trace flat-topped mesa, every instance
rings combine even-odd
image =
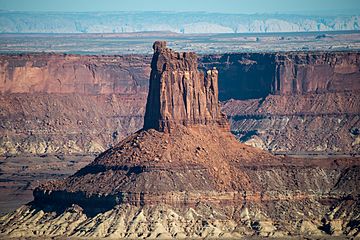
[[[204,73],[198,70],[197,55],[191,52],[186,52],[182,53],[176,52],[166,47],[166,42],[162,41],[156,41],[153,46],[154,52],[151,65],[151,71],[149,91],[144,122],[144,129],[148,129],[153,128],[159,131],[167,132],[179,124],[187,126],[197,124],[217,124],[220,126],[227,126],[227,122],[225,116],[221,113],[218,98],[218,72],[215,68],[207,71],[204,77]]]

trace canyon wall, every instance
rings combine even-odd
[[[288,53],[266,54],[261,53],[243,54],[208,55],[202,58],[203,68],[217,67],[219,71],[219,98],[224,101],[223,110],[231,119],[231,127],[233,132],[242,141],[257,147],[270,150],[276,153],[315,154],[322,153],[351,154],[358,154],[360,150],[360,96],[360,57],[360,53],[318,52],[306,52],[299,53],[292,52]]]
[[[90,56],[47,54],[30,54],[26,55],[1,55],[0,60],[0,149],[1,155],[22,154],[67,153],[78,154],[100,152],[142,126],[150,74],[150,56],[135,55],[121,56]],[[335,52],[301,53],[244,53],[200,56],[199,68],[207,70],[217,67],[219,82],[219,98],[223,103],[223,110],[231,119],[231,128],[241,141],[276,152],[299,153],[304,152],[359,153],[360,145],[360,111],[359,100],[360,82],[360,54],[356,52],[339,53]]]
[[[269,94],[282,95],[352,91],[360,90],[360,52],[290,52],[288,53],[239,53],[215,55],[204,55],[199,57],[200,63],[200,68],[207,69],[217,68],[219,72],[219,96],[221,100],[233,99],[250,99],[264,97]],[[39,54],[28,54],[24,55],[0,55],[0,90],[1,94],[10,93],[51,93],[102,94],[121,93],[125,94],[142,92],[147,94],[150,71],[150,65],[151,57],[146,55],[83,56],[79,55]]]
[[[333,53],[314,54],[310,53],[290,53],[285,55],[277,54],[276,59],[277,64],[276,69],[276,76],[273,91],[275,94],[288,95],[314,93],[342,92],[347,91],[360,90],[360,63],[358,54],[344,53],[338,53]]]
[[[0,92],[4,94],[9,93],[34,93],[89,94],[129,94],[146,93],[148,90],[148,77],[150,74],[150,57],[144,56],[91,56],[69,55],[45,54],[35,54],[31,55],[4,55],[0,57]]]
[[[106,149],[127,135],[135,131],[142,125],[150,71],[149,61],[151,57],[143,56],[88,56],[45,54],[35,54],[33,55],[5,55],[0,58],[0,114],[1,118],[0,143],[0,153],[4,155],[21,154],[38,154],[49,153],[78,154],[100,152]]]
[[[275,95],[302,95],[310,93],[322,93],[335,92],[360,91],[360,53],[320,52],[290,52],[288,53],[253,53],[210,55],[206,55],[202,57],[202,68],[218,67],[219,71],[219,94],[221,100],[236,99],[250,99],[266,97],[270,94]]]

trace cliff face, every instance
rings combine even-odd
[[[340,92],[352,90],[360,90],[359,81],[360,57],[359,53],[318,52],[314,53],[300,53],[280,53],[276,54],[266,53],[209,55],[199,56],[200,68],[210,69],[215,66],[219,73],[219,86],[220,100],[226,100],[230,98],[241,99],[250,99],[262,97],[271,94],[279,95],[336,92]],[[13,93],[55,93],[98,94],[147,92],[151,67],[151,60],[149,56],[137,55],[131,56],[90,56],[43,54],[35,54],[31,55],[1,55],[0,60],[0,92],[4,94]],[[193,71],[196,67],[191,66]]]
[[[148,85],[148,77],[150,70],[148,63],[150,58],[143,56],[86,56],[66,55],[44,54],[35,54],[33,55],[5,55],[0,57],[0,92],[4,94],[13,93],[51,93],[69,94],[73,93],[80,94],[125,94],[146,93]]]
[[[207,74],[201,75],[194,64],[195,54],[182,55],[162,54],[151,74],[151,58],[147,56],[86,56],[45,54],[23,55],[4,55],[0,57],[0,124],[0,154],[88,153],[99,152],[142,127],[150,74],[155,83],[160,84],[168,75],[172,82],[170,95],[162,92],[162,101],[156,105],[156,111],[149,111],[147,118],[162,117],[160,122],[152,122],[150,127],[159,128],[170,120],[188,124],[199,121],[208,122],[217,118],[216,98],[226,101],[232,98],[240,101],[231,101],[222,106],[226,113],[231,119],[231,129],[242,141],[276,152],[316,152],[359,153],[360,141],[357,129],[360,129],[358,100],[359,84],[359,53],[318,53],[238,54],[208,55],[199,57],[199,67]],[[192,85],[184,86],[181,81],[187,77],[191,79],[198,78],[203,80],[199,86]],[[200,103],[209,102],[200,106],[186,106],[186,99],[194,99]],[[218,74],[219,96],[212,93],[216,76]],[[172,72],[173,67],[177,64],[187,67],[183,72]],[[178,106],[176,111],[168,111],[174,105]],[[89,119],[89,115],[95,116],[96,120]],[[170,60],[169,65],[165,64],[164,60]],[[89,139],[93,144],[88,145]]]
[[[231,100],[224,103],[222,110],[231,118],[232,131],[241,141],[254,146],[270,150],[275,153],[288,154],[358,154],[360,150],[358,129],[360,125],[359,118],[360,101],[359,94],[355,92],[348,92],[346,93],[310,94],[299,96],[282,96],[270,95],[263,99],[241,100]]]
[[[242,142],[278,153],[313,154],[321,154],[332,153],[339,154],[360,153],[360,138],[358,132],[360,125],[359,119],[360,113],[359,99],[360,85],[360,53],[279,53],[277,54],[236,54],[203,56],[201,65],[209,68],[215,66],[219,71],[219,88],[221,100],[236,99],[224,102],[222,109],[231,120],[231,129]]]
[[[152,69],[150,77],[150,87],[145,115],[144,126],[145,129],[153,128],[163,131],[169,131],[177,125],[188,125],[200,123],[205,124],[215,123],[216,122],[225,124],[224,116],[220,112],[220,106],[218,102],[218,73],[216,69],[206,71],[206,76],[198,70],[197,57],[194,53],[178,53],[166,48],[166,42],[155,42],[153,47],[154,49],[154,54],[151,65]]]
[[[115,144],[122,138],[139,129],[142,125],[148,86],[148,75],[150,74],[149,57],[143,56],[88,56],[40,54],[32,55],[5,55],[0,58],[0,117],[0,154],[4,155],[21,154],[86,154],[100,152]]]
[[[318,54],[306,53],[290,53],[285,55],[277,54],[275,58],[276,63],[276,75],[273,92],[274,94],[287,95],[315,93],[340,92],[353,90],[354,91],[360,90],[360,59],[359,54],[329,53]]]
[[[215,66],[219,71],[220,78],[219,83],[219,88],[220,100],[227,100],[231,98],[238,99],[254,99],[264,97],[270,94],[275,95],[304,95],[310,93],[322,93],[335,92],[356,91],[360,90],[360,53],[342,53],[330,52],[304,53],[300,52],[294,53],[284,53],[270,54],[264,53],[260,54],[256,53],[252,54],[247,53],[241,54],[206,55],[201,58],[201,66],[207,68]]]

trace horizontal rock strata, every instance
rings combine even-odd
[[[89,56],[46,54],[28,54],[26,55],[0,55],[0,103],[2,107],[0,113],[0,140],[0,154],[5,155],[38,154],[92,154],[106,149],[134,131],[142,127],[151,68],[151,57],[138,55],[128,56]],[[219,81],[219,99],[225,101],[232,98],[240,101],[233,101],[222,109],[232,118],[231,125],[232,131],[244,142],[278,153],[326,153],[337,154],[350,153],[359,154],[360,138],[357,133],[360,128],[358,99],[359,91],[359,53],[355,52],[292,52],[272,54],[268,53],[227,54],[199,56],[199,67],[204,70],[217,68]],[[99,123],[90,119],[88,115],[97,116]],[[237,113],[232,112],[234,108],[240,109]],[[60,112],[64,117],[57,117]]]

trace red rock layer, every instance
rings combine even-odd
[[[229,98],[241,99],[262,97],[271,94],[301,94],[325,92],[338,92],[360,90],[360,52],[290,52],[286,53],[245,53],[214,55],[207,55],[199,57],[200,66],[209,69],[215,66],[219,72],[219,89],[222,101]],[[29,54],[25,55],[0,55],[0,93],[63,93],[94,94],[147,92],[150,72],[150,57],[142,55],[116,56],[92,56],[45,54]],[[189,69],[194,69],[193,59],[196,55],[188,54],[182,64],[188,64]],[[176,60],[179,65],[182,60]],[[163,70],[155,67],[159,72]],[[161,68],[161,59],[158,60]],[[176,55],[173,59],[175,63]]]
[[[206,68],[216,67],[219,71],[219,84],[220,100],[226,100],[231,98],[238,99],[251,99],[264,97],[270,94],[277,95],[302,95],[312,93],[322,93],[335,92],[356,91],[360,90],[360,52],[287,52],[285,53],[245,53],[214,55],[206,55],[202,57],[200,63]]]
[[[329,53],[318,54],[306,53],[291,53],[284,55],[280,54],[276,55],[276,76],[274,94],[288,95],[311,93],[318,93],[356,90],[360,90],[360,67],[359,54]]]
[[[218,102],[218,71],[215,69],[206,71],[206,77],[202,72],[198,70],[197,58],[196,54],[190,52],[186,53],[181,53],[175,52],[166,47],[166,42],[155,42],[153,47],[154,53],[151,65],[152,69],[150,79],[150,84],[144,124],[144,129],[153,128],[162,131],[168,131],[173,128],[178,124],[184,125],[217,123],[225,125],[224,117],[220,111],[220,106]]]
[[[150,73],[149,61],[149,57],[145,56],[90,56],[70,55],[48,54],[33,54],[31,55],[5,55],[0,57],[0,93],[31,93],[92,94],[122,94],[147,93],[148,85],[148,77]]]
[[[227,121],[220,111],[217,99],[217,70],[210,70],[206,78],[197,69],[197,56],[191,53],[178,53],[166,48],[165,42],[155,42],[154,47],[155,52],[152,63],[152,71],[150,88],[143,129],[126,138],[118,144],[98,156],[93,162],[65,180],[45,184],[35,190],[36,202],[46,202],[71,201],[80,202],[89,196],[100,196],[99,200],[90,201],[90,205],[116,196],[120,199],[117,203],[138,203],[138,192],[142,193],[143,204],[154,203],[148,200],[152,195],[148,193],[164,197],[174,191],[198,192],[227,191],[251,189],[251,181],[236,169],[236,165],[248,163],[259,165],[280,165],[279,159],[264,151],[241,144],[224,126],[227,126]],[[183,205],[187,200],[180,196],[170,200],[175,204]],[[127,200],[128,195],[136,200]]]
[[[81,153],[87,154],[100,151],[142,127],[151,68],[149,56],[90,56],[47,54],[31,54],[27,55],[0,55],[0,127],[0,155],[12,154]],[[283,152],[304,151],[358,153],[360,148],[359,119],[360,108],[358,103],[360,71],[360,54],[356,52],[299,52],[295,53],[273,53],[229,54],[201,56],[199,63],[200,68],[209,69],[216,67],[219,73],[219,100],[241,99],[246,101],[233,101],[223,109],[232,117],[231,127],[233,132],[240,132],[239,137],[251,135],[256,131],[262,140],[257,142],[265,148]],[[200,121],[205,122],[206,110],[200,117],[198,109],[182,122]],[[180,104],[182,95],[163,95],[167,110],[172,104],[171,96]],[[176,118],[188,117],[186,111],[174,112]],[[215,94],[206,94],[208,103],[217,98]],[[216,104],[207,107],[209,113],[216,113]],[[182,65],[194,68],[187,55],[187,61]],[[189,91],[186,98],[198,97]],[[168,115],[173,118],[173,113],[162,111]],[[171,89],[180,92],[180,86]],[[178,64],[183,60],[172,60]],[[160,115],[160,111],[152,113]]]

